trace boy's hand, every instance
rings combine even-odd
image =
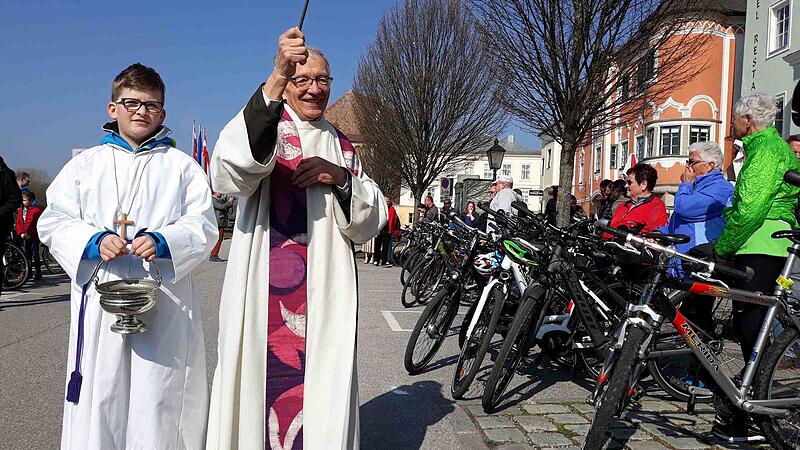
[[[150,238],[146,236],[140,236],[133,241],[131,249],[134,255],[143,259],[148,262],[154,261],[156,254],[156,250],[155,246]]]
[[[125,241],[117,235],[109,234],[102,241],[99,248],[102,260],[108,262],[122,255],[128,254],[127,245]]]

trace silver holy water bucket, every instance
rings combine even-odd
[[[156,295],[162,283],[162,278],[157,266],[152,264],[157,273],[156,279],[122,279],[100,283],[97,274],[102,262],[96,267],[92,279],[96,290],[100,295],[100,304],[104,311],[117,315],[117,321],[110,327],[112,331],[121,334],[138,334],[146,332],[149,328],[136,316],[151,309],[156,304]]]

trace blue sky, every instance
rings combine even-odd
[[[115,75],[134,61],[149,65],[160,72],[167,86],[166,121],[181,149],[190,152],[192,120],[200,120],[208,130],[208,142],[210,151],[221,129],[244,104],[258,85],[271,71],[278,36],[289,27],[297,25],[303,0],[244,2],[127,1],[73,0],[63,1],[3,0],[0,13],[0,153],[11,168],[34,167],[46,169],[53,177],[70,157],[72,148],[86,148],[97,144],[102,136],[100,128],[108,118],[105,107],[110,97],[110,85]],[[304,28],[308,43],[321,48],[330,58],[335,79],[331,103],[350,88],[359,57],[374,37],[379,20],[396,1],[392,0],[312,0]],[[539,145],[535,137],[512,126],[518,144],[534,147]]]

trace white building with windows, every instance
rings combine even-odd
[[[800,128],[791,123],[791,98],[795,85],[800,78],[800,13],[797,9],[798,0],[748,0],[747,9],[744,51],[745,62],[742,74],[741,96],[756,92],[776,95],[779,111],[776,117],[775,125],[784,137],[794,134],[800,133]]]
[[[532,211],[540,211],[542,207],[543,186],[542,181],[542,157],[541,150],[533,149],[516,144],[513,135],[509,135],[505,140],[498,142],[505,150],[502,168],[496,173],[511,176],[514,180],[514,189],[520,189],[524,200]],[[433,198],[436,205],[441,207],[445,198],[455,198],[457,185],[467,179],[492,180],[493,174],[488,161],[485,150],[481,150],[475,158],[448,168],[427,191]],[[414,207],[423,199],[414,199],[410,189],[402,188],[400,202],[401,221],[407,223],[409,213],[413,213]],[[454,201],[454,208],[458,206]]]

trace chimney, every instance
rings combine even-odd
[[[513,134],[509,134],[506,139],[506,142],[514,144],[514,136]]]

